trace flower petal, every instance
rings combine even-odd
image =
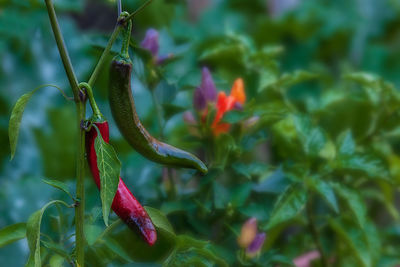
[[[243,105],[246,99],[246,96],[244,87],[244,83],[242,78],[237,78],[239,79],[236,79],[232,87],[230,95],[239,103]]]
[[[147,30],[146,33],[145,37],[141,43],[141,46],[145,49],[149,50],[154,58],[157,59],[159,50],[159,35],[158,31],[152,28],[151,28]]]

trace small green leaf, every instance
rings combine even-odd
[[[266,228],[269,229],[279,224],[287,221],[293,218],[299,214],[304,208],[307,200],[307,195],[304,189],[300,188],[295,185],[293,185],[288,187],[286,191],[280,196],[275,205]]]
[[[0,248],[26,237],[26,223],[15,223],[17,224],[10,225],[5,227],[0,230]]]
[[[30,250],[30,254],[26,266],[30,266],[39,267],[41,266],[40,245],[40,229],[42,217],[44,212],[50,205],[59,203],[69,208],[69,205],[62,201],[58,200],[55,200],[48,203],[42,208],[31,215],[28,220],[26,226],[26,236],[28,241],[28,245]]]
[[[64,183],[60,181],[54,180],[42,179],[43,182],[47,184],[64,192],[74,201],[74,197],[72,195],[69,191],[68,186]]]
[[[47,85],[43,85],[36,88],[30,92],[23,95],[18,99],[11,113],[9,124],[9,138],[11,154],[11,161],[15,155],[18,139],[20,126],[24,110],[28,102],[34,93],[41,88],[46,87],[54,87],[58,89],[63,95],[67,100],[68,98],[65,94],[62,89],[54,85],[46,84]]]
[[[151,207],[145,206],[144,208],[150,217],[153,223],[157,228],[162,229],[171,234],[175,236],[175,234],[172,226],[165,215],[160,211],[156,209]]]
[[[95,148],[97,159],[97,163],[99,171],[101,185],[100,189],[100,193],[102,204],[103,218],[106,226],[108,226],[108,219],[112,203],[115,195],[118,188],[120,171],[121,169],[121,164],[114,149],[111,145],[106,143],[101,136],[101,134],[98,134],[95,140]]]
[[[356,217],[357,221],[361,228],[363,228],[365,224],[366,220],[367,212],[365,204],[363,200],[359,194],[357,192],[345,187],[338,184],[332,184],[333,187],[336,192],[347,204],[351,211],[354,215]]]

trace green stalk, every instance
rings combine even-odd
[[[99,75],[100,71],[105,63],[106,60],[105,60],[109,53],[111,49],[113,44],[118,36],[120,31],[121,31],[121,24],[119,23],[117,23],[111,36],[94,70],[88,82],[89,86],[93,86]]]
[[[121,50],[121,56],[128,59],[129,57],[129,47],[131,34],[132,28],[132,21],[128,21],[127,23],[128,23],[126,27],[124,28],[123,33],[123,38]]]
[[[102,118],[103,117],[101,112],[95,100],[91,86],[87,83],[85,82],[81,82],[79,85],[80,88],[85,88],[86,93],[88,100],[89,98],[90,105],[92,109],[94,117],[98,118]]]
[[[80,97],[80,91],[77,79],[72,66],[61,32],[57,19],[52,0],[45,0],[46,5],[52,29],[57,45],[69,82],[73,92],[77,110],[77,124],[79,133],[79,137],[77,155],[77,174],[76,193],[76,197],[79,201],[75,208],[75,220],[76,242],[76,262],[80,267],[84,267],[84,247],[85,243],[83,227],[84,223],[85,198],[84,191],[85,153],[85,132],[81,127],[81,123],[85,118],[85,104],[82,97]]]

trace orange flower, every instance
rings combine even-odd
[[[221,123],[220,121],[223,117],[225,113],[233,109],[237,103],[243,105],[246,99],[244,88],[244,83],[242,79],[238,77],[235,81],[232,87],[230,95],[228,96],[223,92],[219,92],[216,105],[216,115],[213,122],[211,126],[213,130],[214,135],[218,136],[219,134],[228,132],[230,128],[230,123]]]

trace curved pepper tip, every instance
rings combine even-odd
[[[208,169],[205,164],[201,161],[199,162],[199,166],[197,166],[197,169],[202,175],[206,175],[208,173]]]

